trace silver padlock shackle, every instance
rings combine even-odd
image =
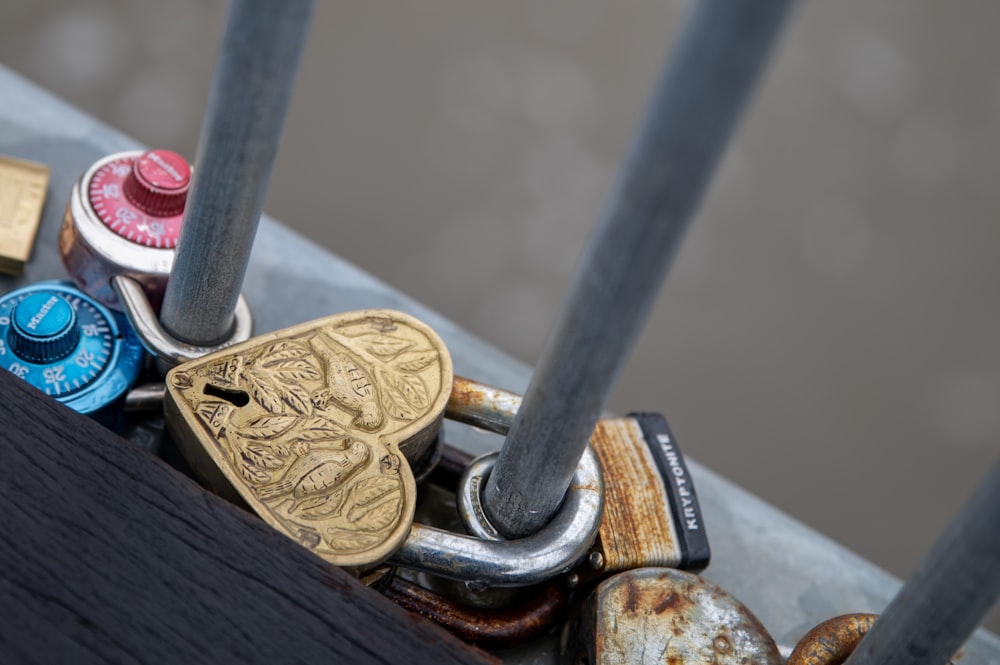
[[[506,435],[513,422],[523,400],[522,396],[516,393],[487,385],[459,376],[454,376],[452,392],[446,407],[445,414],[447,418],[478,427],[497,434]]]
[[[472,588],[528,586],[542,582],[569,570],[586,555],[597,536],[604,508],[604,484],[600,465],[593,450],[586,446],[563,504],[553,518],[541,530],[530,536],[514,540],[489,539],[493,530],[482,513],[479,494],[498,453],[478,458],[467,469],[460,483],[458,501],[463,520],[473,520],[472,531],[480,537],[463,535],[416,523],[402,546],[389,560],[393,564],[426,572],[442,577],[464,581]],[[505,435],[521,401],[520,396],[456,376],[446,411],[447,417]]]
[[[238,298],[234,316],[235,322],[229,338],[221,343],[210,346],[199,346],[178,340],[163,328],[142,286],[131,277],[120,275],[111,278],[111,284],[115,291],[123,312],[135,331],[146,350],[169,368],[247,340],[253,335],[253,316],[246,300],[241,293]]]
[[[415,523],[403,545],[389,560],[393,564],[430,573],[442,577],[465,581],[471,588],[528,586],[543,582],[568,571],[586,555],[596,537],[603,511],[603,479],[593,451],[588,448],[583,455],[563,505],[553,518],[541,531],[523,539],[495,541],[463,535]]]

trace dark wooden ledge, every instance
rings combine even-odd
[[[252,516],[210,494],[157,459],[48,398],[6,372],[0,371],[0,658],[0,662],[287,663],[468,663],[497,661],[460,642],[427,620],[412,615],[272,530]]]

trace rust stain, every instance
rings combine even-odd
[[[679,612],[684,605],[690,602],[679,594],[673,592],[669,592],[658,601],[653,607],[653,611],[658,615],[668,610]]]
[[[557,578],[539,587],[523,601],[510,607],[498,609],[484,609],[465,606],[405,580],[395,578],[383,591],[384,595],[408,610],[429,618],[467,642],[486,648],[513,647],[545,635],[565,613],[569,603],[570,595],[562,578]]]
[[[840,665],[845,662],[877,619],[879,615],[857,613],[838,616],[821,623],[807,633],[798,643],[787,661],[787,665]]]
[[[449,400],[454,404],[465,407],[477,407],[483,404],[486,399],[486,394],[483,389],[483,385],[461,377],[454,377],[452,392]]]
[[[729,639],[723,635],[719,635],[714,638],[712,644],[715,651],[721,654],[729,654],[732,650],[732,645]]]
[[[654,662],[678,665],[685,663],[716,663],[780,665],[783,661],[773,640],[749,611],[733,597],[726,595],[708,582],[691,574],[664,568],[646,568],[617,574],[604,581],[587,602],[595,622],[594,635],[579,638],[589,646],[596,643],[597,662]]]
[[[606,563],[605,574],[649,566],[675,566],[680,557],[671,524],[671,511],[664,484],[636,422],[631,417],[600,420],[590,441],[604,471],[605,489],[605,510],[600,529]]]
[[[630,580],[626,587],[627,591],[625,609],[629,612],[636,612],[640,606],[639,594],[635,584]]]

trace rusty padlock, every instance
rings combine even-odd
[[[663,417],[656,414],[636,414],[628,417],[601,420],[591,440],[591,449],[604,463],[605,508],[599,527],[600,534],[579,566],[515,597],[513,604],[487,609],[477,606],[480,596],[471,604],[463,588],[437,582],[431,586],[440,593],[396,579],[385,592],[397,602],[434,620],[466,640],[489,646],[510,646],[546,633],[559,621],[570,602],[603,576],[640,565],[683,566],[699,570],[708,564],[709,548],[700,511],[685,462]],[[480,538],[498,541],[498,535],[483,528],[483,512],[476,500],[490,470],[490,456],[476,460],[447,446],[441,462],[430,478],[431,482],[450,491],[458,484],[459,514],[469,530]],[[457,377],[446,411],[448,417],[504,434],[520,405],[520,395]]]
[[[658,665],[665,663],[712,663],[718,665],[779,665],[783,662],[776,644],[759,620],[740,602],[721,588],[691,573],[666,568],[643,568],[620,573],[603,581],[566,623],[560,641],[561,662],[571,665]]]
[[[477,458],[465,469],[457,493],[459,511],[467,531],[479,540],[427,531],[416,525],[402,547],[392,556],[393,563],[483,587],[528,586],[567,572],[584,558],[588,562],[576,570],[585,585],[614,571],[643,566],[684,566],[698,571],[707,565],[710,551],[691,478],[672,434],[660,415],[642,414],[622,419],[601,420],[582,457],[561,508],[541,532],[522,539],[504,540],[489,522],[482,505],[481,493],[498,455],[494,453]],[[448,418],[506,435],[522,400],[517,394],[457,377],[445,412]],[[623,509],[604,511],[605,498],[620,502]]]
[[[606,507],[597,541],[588,559],[588,566],[602,577],[641,567],[665,567],[698,572],[707,567],[710,560],[710,548],[703,518],[691,476],[677,442],[664,417],[656,413],[635,413],[623,418],[600,419],[590,441],[602,465],[605,477]]]
[[[575,594],[577,580],[574,574],[560,575],[534,586],[511,589],[489,589],[479,594],[461,582],[401,570],[379,590],[393,601],[410,611],[431,619],[465,641],[487,649],[509,649],[541,637],[550,632],[564,617]],[[472,455],[443,443],[439,460],[421,490],[421,498],[417,510],[417,521],[430,523],[451,531],[463,529],[455,507],[455,491],[465,470],[473,460]],[[456,386],[467,390],[472,384],[464,379],[456,377]],[[452,402],[462,400],[462,390],[453,391]]]
[[[822,622],[805,634],[796,644],[789,657],[786,665],[843,665],[855,650],[878,619],[879,614],[863,613],[852,613],[838,616]],[[948,661],[949,665],[961,659],[961,651]]]
[[[663,416],[655,413],[637,413],[621,418],[606,418],[599,421],[589,443],[603,470],[605,507],[598,534],[584,565],[577,570],[585,585],[617,572],[640,567],[668,567],[696,571],[704,569],[710,561],[710,548],[700,507],[691,476],[676,440]],[[502,433],[509,427],[520,404],[520,395],[458,379],[448,405],[448,416]],[[469,532],[481,538],[498,540],[502,537],[489,523],[481,502],[481,491],[492,468],[494,455],[482,457],[470,464],[461,480],[458,495],[460,514]]]
[[[827,620],[817,625],[799,640],[788,659],[787,665],[840,665],[845,662],[877,619],[879,615],[863,613],[841,615]]]

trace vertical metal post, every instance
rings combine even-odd
[[[1000,596],[1000,460],[998,460],[985,479],[968,500],[848,659],[845,665],[945,665],[981,622]]]
[[[579,460],[706,186],[761,72],[793,0],[699,0],[686,21],[673,55],[661,76],[647,116],[620,175],[618,186],[587,248],[560,317],[545,346],[520,409],[482,496],[487,515],[497,529],[509,538],[534,534],[558,509]]]
[[[256,232],[271,171],[313,9],[314,0],[232,0],[197,150],[193,180],[187,201],[177,253],[159,318],[165,330],[181,341],[206,347],[226,339],[233,326],[233,317]]]

